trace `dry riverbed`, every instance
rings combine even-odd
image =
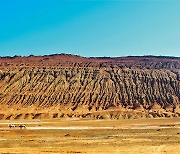
[[[21,120],[7,121],[9,120],[0,121],[0,153],[68,153],[134,153],[171,153],[171,154],[175,153],[180,154],[180,118],[170,118],[168,119],[151,119],[117,120],[91,120],[69,119],[43,120]],[[13,124],[17,125],[22,124],[26,125],[26,129],[13,128],[9,129],[8,124]]]

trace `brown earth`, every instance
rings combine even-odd
[[[124,57],[110,58],[106,57],[96,58],[88,58],[77,56],[61,54],[61,55],[38,56],[20,57],[1,57],[0,60],[0,119],[12,120],[13,119],[44,119],[72,117],[98,119],[119,119],[142,118],[173,117],[180,117],[180,58],[170,57],[157,57],[153,56],[137,57]]]
[[[23,153],[27,154],[52,153],[93,153],[97,154],[101,153],[106,154],[110,153],[121,154],[137,154],[141,153],[146,154],[180,154],[180,118],[158,119],[145,119],[113,120],[74,120],[70,119],[42,120],[13,120],[9,121],[5,120],[0,122],[0,153]],[[27,129],[12,128],[8,128],[8,123],[15,124],[25,124]]]

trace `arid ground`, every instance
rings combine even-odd
[[[56,55],[33,56],[23,57],[19,56],[9,57],[0,57],[0,153],[89,153],[131,153],[136,154],[143,153],[148,154],[163,153],[180,154],[180,57],[148,56],[122,57],[90,57],[92,58],[63,54],[54,54]],[[8,128],[8,124],[26,126],[26,129],[17,127],[13,128]]]
[[[0,152],[3,153],[154,153],[169,153],[173,154],[176,153],[180,153],[180,118],[148,119],[138,119],[106,120],[86,120],[74,119],[69,119],[40,120],[4,120],[0,121]],[[16,124],[14,125],[24,124],[26,125],[26,129],[13,128],[9,129],[8,124]]]

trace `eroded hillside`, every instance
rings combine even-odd
[[[33,56],[26,57],[0,58],[0,100],[1,108],[0,119],[23,119],[50,118],[71,117],[94,118],[102,119],[105,118],[115,119],[124,118],[133,118],[146,117],[150,118],[155,117],[163,117],[180,116],[180,58],[162,57],[152,57],[96,58],[87,58],[62,54],[64,55],[57,55],[37,57]]]

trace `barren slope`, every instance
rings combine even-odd
[[[180,58],[166,57],[153,57],[149,56],[145,57],[130,57],[108,58],[87,58],[76,56],[61,54],[63,55],[55,55],[38,57],[32,56],[26,57],[0,58],[0,98],[1,110],[0,119],[37,118],[81,117],[100,118],[111,118],[116,119],[120,118],[157,117],[161,117],[180,116]]]

